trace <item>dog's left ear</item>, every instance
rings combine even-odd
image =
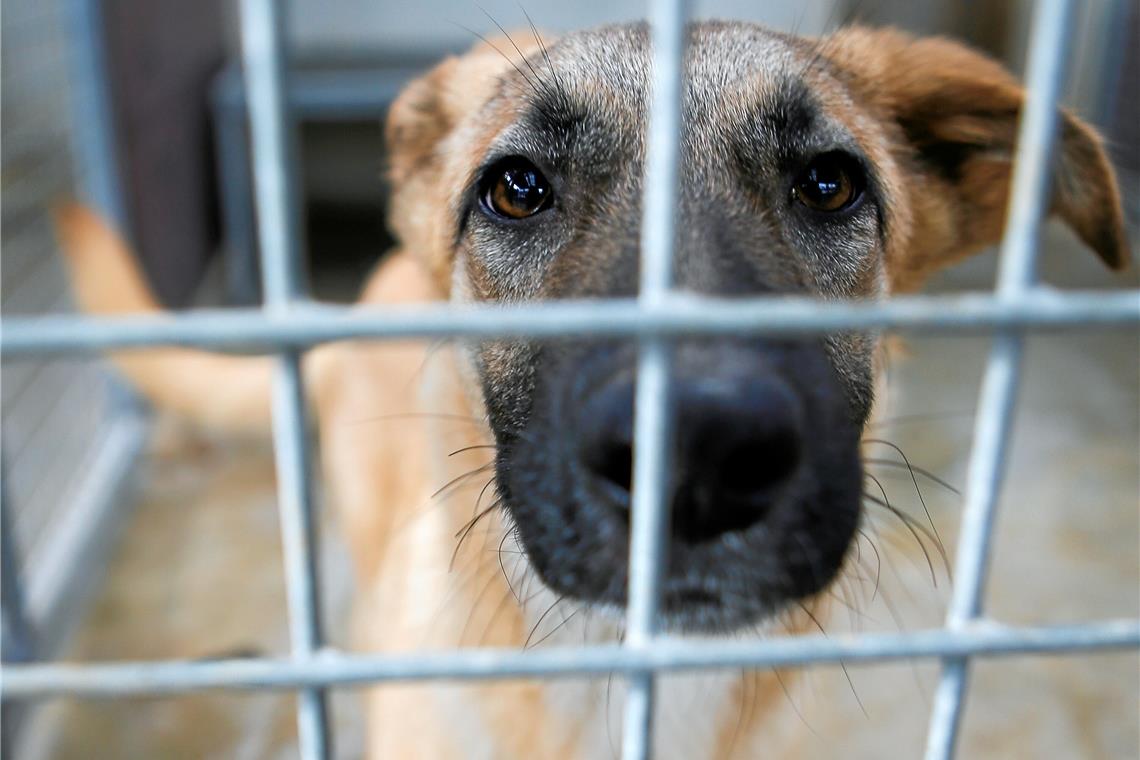
[[[896,289],[912,289],[933,271],[1000,239],[1011,182],[1012,159],[1024,90],[1000,64],[960,44],[941,38],[915,39],[894,30],[874,30],[856,27],[843,30],[822,42],[822,49],[857,96],[895,125],[903,144],[895,152],[909,187],[901,189],[909,201],[913,226],[901,260],[888,262]],[[1127,267],[1129,256],[1116,179],[1095,130],[1062,110],[1050,211],[1065,221],[1112,270]]]
[[[444,294],[450,290],[455,209],[471,168],[471,152],[482,127],[496,116],[485,112],[487,103],[502,85],[502,75],[521,69],[523,58],[536,54],[541,48],[538,33],[528,32],[486,39],[461,56],[451,56],[409,84],[394,101],[388,113],[385,133],[392,190],[389,200],[389,222],[399,242],[422,265],[426,267]]]

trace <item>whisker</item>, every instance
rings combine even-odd
[[[820,621],[817,617],[807,606],[802,600],[797,600],[797,604],[802,612],[807,615],[807,616],[824,637],[827,637],[828,635]]]
[[[937,578],[933,563],[926,546],[921,536],[925,535],[931,542],[935,544],[935,539],[925,527],[906,514],[889,503],[885,496],[881,499],[872,494],[864,492],[864,498],[888,510],[901,521],[914,538],[922,551],[928,565],[933,585],[937,588]],[[948,560],[943,550],[939,547],[944,563],[948,566]]]
[[[751,698],[751,693],[749,681],[749,672],[746,668],[742,668],[739,672],[739,679],[741,692],[738,713],[734,728],[724,756],[731,757],[736,744],[743,729],[746,711],[747,701]]]
[[[475,36],[500,54],[503,59],[507,61],[532,89],[536,95],[541,95],[542,93],[537,84],[501,49],[496,44],[486,37],[478,32],[462,24],[452,21],[453,24]]]
[[[513,47],[529,70],[537,83],[541,85],[544,90],[548,88],[546,84],[538,72],[534,68],[529,59],[523,52],[515,41],[502,25],[484,8],[476,3],[476,5],[499,30],[503,34]]]
[[[581,606],[573,610],[569,615],[564,617],[561,622],[557,625],[549,632],[529,646],[531,648],[537,647],[552,636],[552,635],[565,626],[581,611]],[[525,644],[523,648],[527,648]]]
[[[497,500],[486,508],[479,512],[461,528],[455,534],[458,540],[452,554],[449,564],[449,573],[453,570],[456,559],[462,546],[475,527],[481,520],[492,512],[496,508],[502,504],[501,500]]]
[[[495,444],[474,444],[457,449],[449,453],[447,456],[452,457],[469,451],[481,449],[493,449],[497,448]]]
[[[429,499],[435,499],[449,489],[481,473],[485,472],[489,469],[494,466],[494,462],[488,462],[486,464],[457,476],[449,481],[432,494]]]
[[[515,590],[514,585],[502,564],[500,556],[500,566],[503,570],[510,593],[504,593],[478,640],[480,645],[484,643],[487,636],[492,629],[496,620],[506,606],[509,600],[513,598],[518,606],[522,607],[523,605],[518,594]],[[526,582],[529,564],[524,561],[520,563],[523,575],[523,582],[519,584],[520,588]],[[515,528],[504,532],[503,542],[509,537],[515,535]]]
[[[864,704],[858,694],[846,665],[841,659],[838,663],[848,683],[854,697],[865,717],[869,717]],[[829,638],[828,633],[817,618],[802,601],[796,601],[800,608],[809,618],[813,622],[820,632],[825,638]]]
[[[503,593],[500,600],[487,623],[483,629],[478,640],[478,646],[485,646],[487,637],[493,628],[496,621],[499,616],[508,605],[511,595],[510,593]]]
[[[565,595],[560,595],[555,600],[540,616],[529,633],[523,645],[524,650],[528,648],[533,637],[542,623],[552,610],[556,607],[565,599]]]
[[[511,592],[517,603],[520,601],[517,593],[515,590],[505,566],[503,559],[504,550],[503,545],[510,536],[510,532],[506,531],[500,541],[497,552],[500,568]],[[524,552],[519,551],[517,554],[524,555]]]
[[[475,611],[480,609],[482,601],[489,590],[494,586],[495,576],[491,573],[483,587],[471,604],[471,609],[468,615],[459,637],[460,646],[466,639],[468,630],[474,619]]]
[[[928,508],[919,485],[913,468],[910,463],[908,458],[903,450],[895,444],[882,439],[863,439],[865,443],[875,443],[888,446],[897,452],[902,458],[909,472],[917,494],[931,528],[938,541],[939,546],[942,546],[942,542]]]
[[[864,463],[901,469],[907,469],[912,476],[917,475],[924,477],[933,483],[943,488],[957,496],[961,496],[962,492],[956,487],[925,469],[902,462],[887,459],[864,457]]]
[[[880,585],[882,564],[882,558],[877,546],[868,534],[860,527],[857,531],[859,535],[863,537],[871,548],[875,556],[876,562],[876,567],[874,585],[870,601],[874,602],[877,597]]]
[[[612,695],[612,691],[614,676],[614,671],[609,671],[607,678],[604,702],[605,706],[604,710],[606,727],[606,734],[612,758],[616,760],[619,755],[617,747],[615,743],[613,727],[611,719]]]
[[[859,695],[851,677],[849,671],[844,662],[840,659],[839,664],[852,693],[864,717],[869,719],[869,714],[862,700]]]
[[[549,56],[549,52],[532,18],[520,1],[519,6],[527,21],[534,38],[540,49],[544,60],[551,74],[558,82],[558,78]]]
[[[850,597],[853,592],[854,588],[850,583],[846,584],[839,583],[828,588],[827,592],[829,596],[849,611],[849,623],[854,631],[857,627],[857,624],[862,620],[873,622],[876,620],[852,603]],[[839,587],[843,594],[836,593],[835,588]]]
[[[793,711],[802,723],[814,736],[819,737],[820,735],[803,714],[792,696],[789,688],[783,678],[779,670],[774,668],[770,672],[775,678]]]
[[[480,507],[481,502],[487,490],[495,483],[496,478],[493,474],[484,485],[478,494],[472,514],[477,513]]]

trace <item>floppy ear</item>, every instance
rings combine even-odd
[[[500,87],[503,75],[525,66],[521,61],[540,50],[537,34],[529,30],[510,38],[498,37],[481,42],[466,54],[447,58],[430,71],[409,84],[395,100],[388,113],[385,132],[392,189],[390,200],[389,220],[396,237],[412,255],[426,265],[445,293],[450,291],[450,274],[457,199],[469,180],[469,170],[481,160],[483,131],[494,122],[493,115],[484,114],[490,101]]]
[[[899,144],[894,152],[904,174],[912,224],[909,240],[888,264],[894,289],[913,289],[935,270],[1000,240],[1010,186],[1013,153],[1024,90],[1000,64],[958,43],[942,38],[915,39],[893,30],[874,30],[856,27],[840,31],[823,42],[825,53],[856,94],[891,123]],[[1116,179],[1095,130],[1068,112],[1062,111],[1055,160],[1050,211],[1067,223],[1110,269],[1124,269],[1129,258]]]

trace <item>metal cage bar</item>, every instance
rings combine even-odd
[[[625,646],[635,650],[652,647],[659,610],[661,577],[666,560],[669,506],[666,502],[668,474],[668,443],[670,438],[669,381],[670,344],[663,335],[642,338],[638,354],[635,395],[632,512],[628,568],[628,590]],[[684,47],[687,0],[654,0],[650,4],[653,56],[650,120],[645,171],[638,306],[659,305],[667,295],[672,283]],[[624,712],[622,754],[624,760],[648,760],[652,755],[655,674],[652,670],[636,671],[629,678]]]
[[[996,292],[999,299],[1016,299],[1033,286],[1041,230],[1048,204],[1051,161],[1058,131],[1058,105],[1064,80],[1066,51],[1073,8],[1072,0],[1043,0],[1035,8],[1030,36],[1025,97],[1018,134],[1011,194],[1000,253]],[[982,384],[967,474],[966,496],[955,563],[956,578],[946,617],[946,628],[954,632],[981,615],[999,498],[1005,471],[1021,365],[1023,337],[1014,332],[996,334]],[[969,657],[946,657],[932,707],[926,752],[926,760],[948,760],[955,755],[970,665]]]
[[[660,638],[650,647],[634,648],[611,645],[551,648],[542,650],[484,649],[390,655],[349,655],[327,652],[307,660],[267,658],[213,662],[185,661],[84,664],[57,663],[4,666],[4,701],[37,699],[57,696],[82,697],[176,694],[212,689],[255,690],[369,685],[383,682],[578,677],[645,671],[677,671],[722,668],[760,668],[843,663],[847,665],[954,656],[1003,657],[1020,655],[1128,649],[1140,647],[1140,621],[1125,619],[1066,626],[1008,627],[980,619],[956,631],[941,628],[890,634],[787,636],[763,640],[694,641]]]
[[[288,170],[292,160],[290,120],[284,106],[283,12],[277,0],[242,0],[241,7],[242,48],[247,89],[265,309],[268,314],[287,315],[291,303],[301,295],[301,283],[297,221]],[[294,658],[303,662],[315,655],[322,645],[316,534],[309,446],[300,352],[289,348],[279,355],[272,395],[273,433],[291,643]],[[298,693],[298,737],[301,760],[324,760],[330,752],[326,695],[321,687],[309,687]]]
[[[1019,297],[1001,298],[981,293],[947,296],[907,296],[880,302],[823,302],[810,298],[792,297],[725,300],[672,292],[653,306],[627,300],[554,302],[539,306],[482,306],[462,305],[373,308],[341,307],[310,304],[296,306],[285,315],[249,310],[200,310],[189,316],[92,318],[67,316],[10,319],[0,325],[0,356],[13,357],[173,346],[262,353],[289,348],[305,348],[325,342],[356,339],[524,337],[547,338],[576,336],[609,337],[668,335],[674,336],[825,333],[837,330],[903,330],[919,332],[974,333],[998,329],[1077,330],[1135,327],[1140,321],[1140,290],[1061,292],[1037,286]]]
[[[625,646],[636,649],[652,646],[661,598],[661,577],[666,561],[669,508],[667,497],[670,429],[669,392],[670,347],[666,336],[643,337],[637,356],[637,380],[634,403],[634,433],[633,514],[629,537],[629,578]],[[646,152],[641,236],[641,270],[637,305],[660,305],[673,282],[673,251],[681,123],[682,69],[685,41],[685,19],[690,15],[687,0],[654,0],[649,4],[653,47],[653,67],[648,148]],[[625,760],[647,760],[653,756],[653,714],[655,675],[651,669],[630,674],[622,727],[621,756]]]
[[[13,533],[13,526],[9,515],[10,505],[8,497],[7,469],[4,457],[0,454],[0,635],[0,662],[17,662],[30,660],[34,652],[34,641],[26,607],[24,591],[20,576],[22,568]]]

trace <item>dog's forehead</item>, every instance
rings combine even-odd
[[[721,166],[742,143],[768,152],[770,162],[780,153],[799,154],[860,144],[875,133],[841,81],[820,54],[818,42],[739,22],[701,22],[689,25],[684,74],[683,147],[688,165]],[[650,31],[644,23],[606,27],[569,34],[534,52],[502,74],[497,90],[475,122],[486,137],[481,155],[511,153],[575,155],[591,162],[607,155],[635,170],[644,154],[652,86],[653,58]]]
[[[703,114],[718,113],[721,117],[764,100],[767,94],[786,90],[812,72],[812,49],[805,41],[746,23],[704,22],[690,25],[686,49],[685,72],[686,115],[689,121],[699,120]],[[549,65],[550,78],[577,107],[590,112],[616,110],[643,123],[651,87],[653,64],[649,28],[644,24],[607,27],[569,35],[556,42],[548,51],[549,61],[541,56],[534,62],[541,77],[544,73],[542,66]]]

